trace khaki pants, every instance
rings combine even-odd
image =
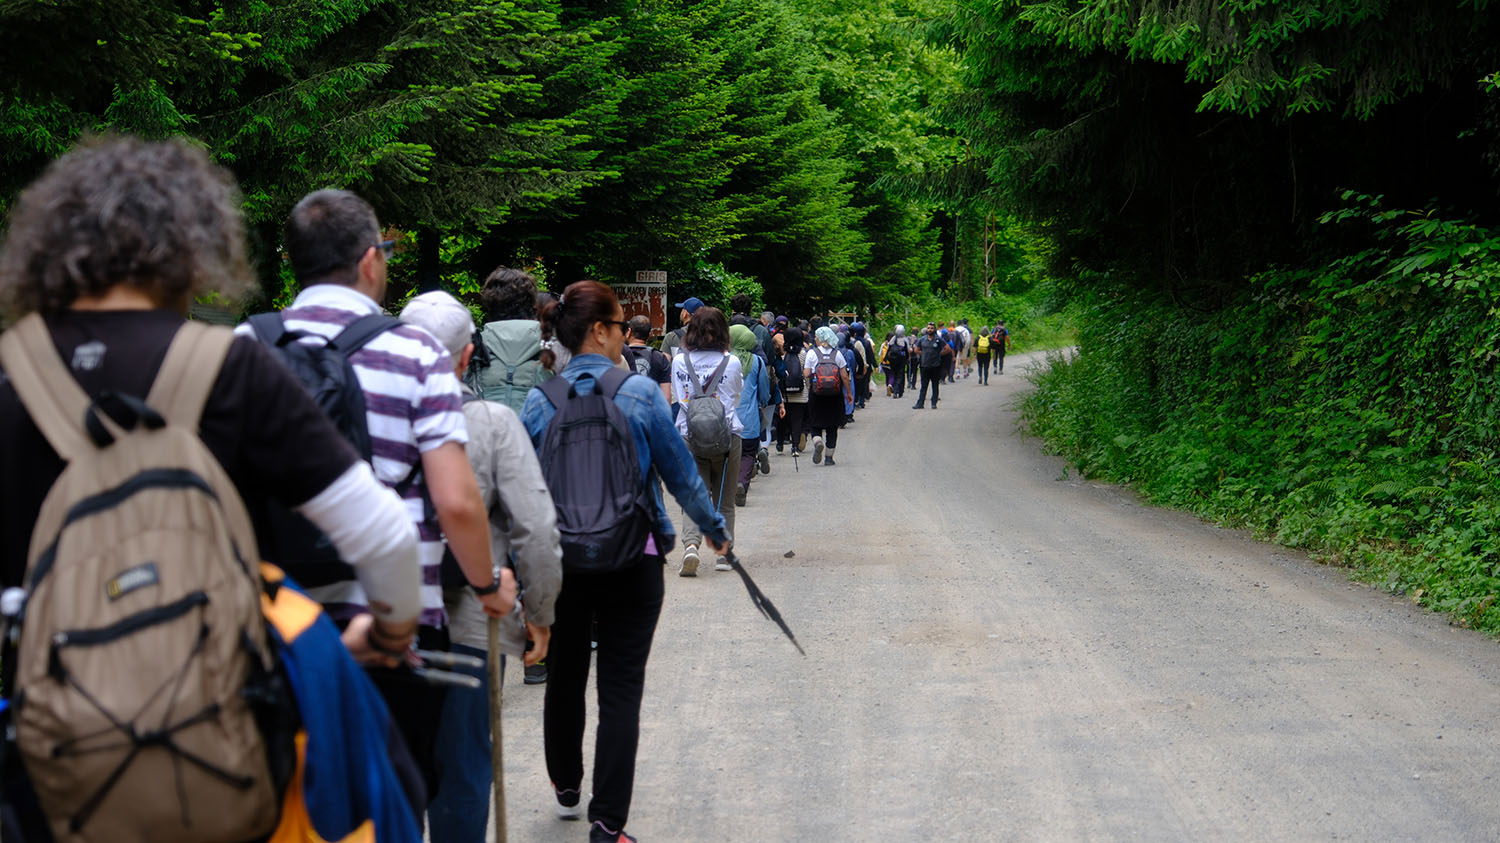
[[[721,456],[709,459],[695,457],[698,472],[706,487],[711,500],[715,501],[724,517],[728,531],[733,536],[735,512],[734,496],[741,451],[740,441],[736,440],[730,450]],[[684,512],[682,533],[684,545],[702,545],[702,535],[697,525]]]

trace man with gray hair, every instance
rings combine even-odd
[[[464,415],[468,431],[467,454],[488,512],[492,554],[495,561],[513,560],[522,594],[515,609],[502,621],[501,646],[507,656],[521,656],[529,668],[546,658],[556,599],[562,584],[561,553],[555,507],[527,433],[515,412],[503,404],[481,400],[465,381],[462,386]],[[492,779],[486,684],[483,692],[452,690],[447,694],[439,720],[436,747],[440,787],[428,811],[430,836],[435,841],[484,840]],[[414,297],[399,314],[402,322],[423,328],[445,348],[461,381],[473,354],[474,324],[469,309],[447,292],[435,291]],[[487,655],[487,625],[482,605],[462,581],[462,574],[448,565],[444,593],[453,651],[486,659]],[[476,675],[487,684],[487,670]]]

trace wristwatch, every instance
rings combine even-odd
[[[501,589],[501,579],[497,574],[493,579],[491,584],[483,587],[478,587],[471,584],[469,586],[477,596],[485,596],[496,593]]]

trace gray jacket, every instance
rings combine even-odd
[[[493,558],[498,562],[514,554],[514,563],[526,619],[542,627],[553,624],[555,603],[562,584],[561,550],[554,503],[543,476],[528,434],[514,411],[501,404],[473,399],[474,392],[465,385],[466,399],[463,408],[468,428],[467,454],[489,513]],[[479,649],[487,647],[486,618],[478,599],[469,588],[445,589],[445,601],[450,617],[450,633],[455,642]],[[519,608],[502,622],[501,647],[508,656],[521,656],[526,639],[526,632]]]

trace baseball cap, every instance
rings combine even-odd
[[[677,308],[687,310],[690,315],[694,313],[700,308],[704,306],[704,302],[700,299],[696,297],[689,297],[684,301],[673,305]]]
[[[470,341],[474,330],[474,323],[469,309],[451,295],[441,291],[434,291],[415,296],[400,313],[400,321],[425,329],[453,356],[457,356]]]

